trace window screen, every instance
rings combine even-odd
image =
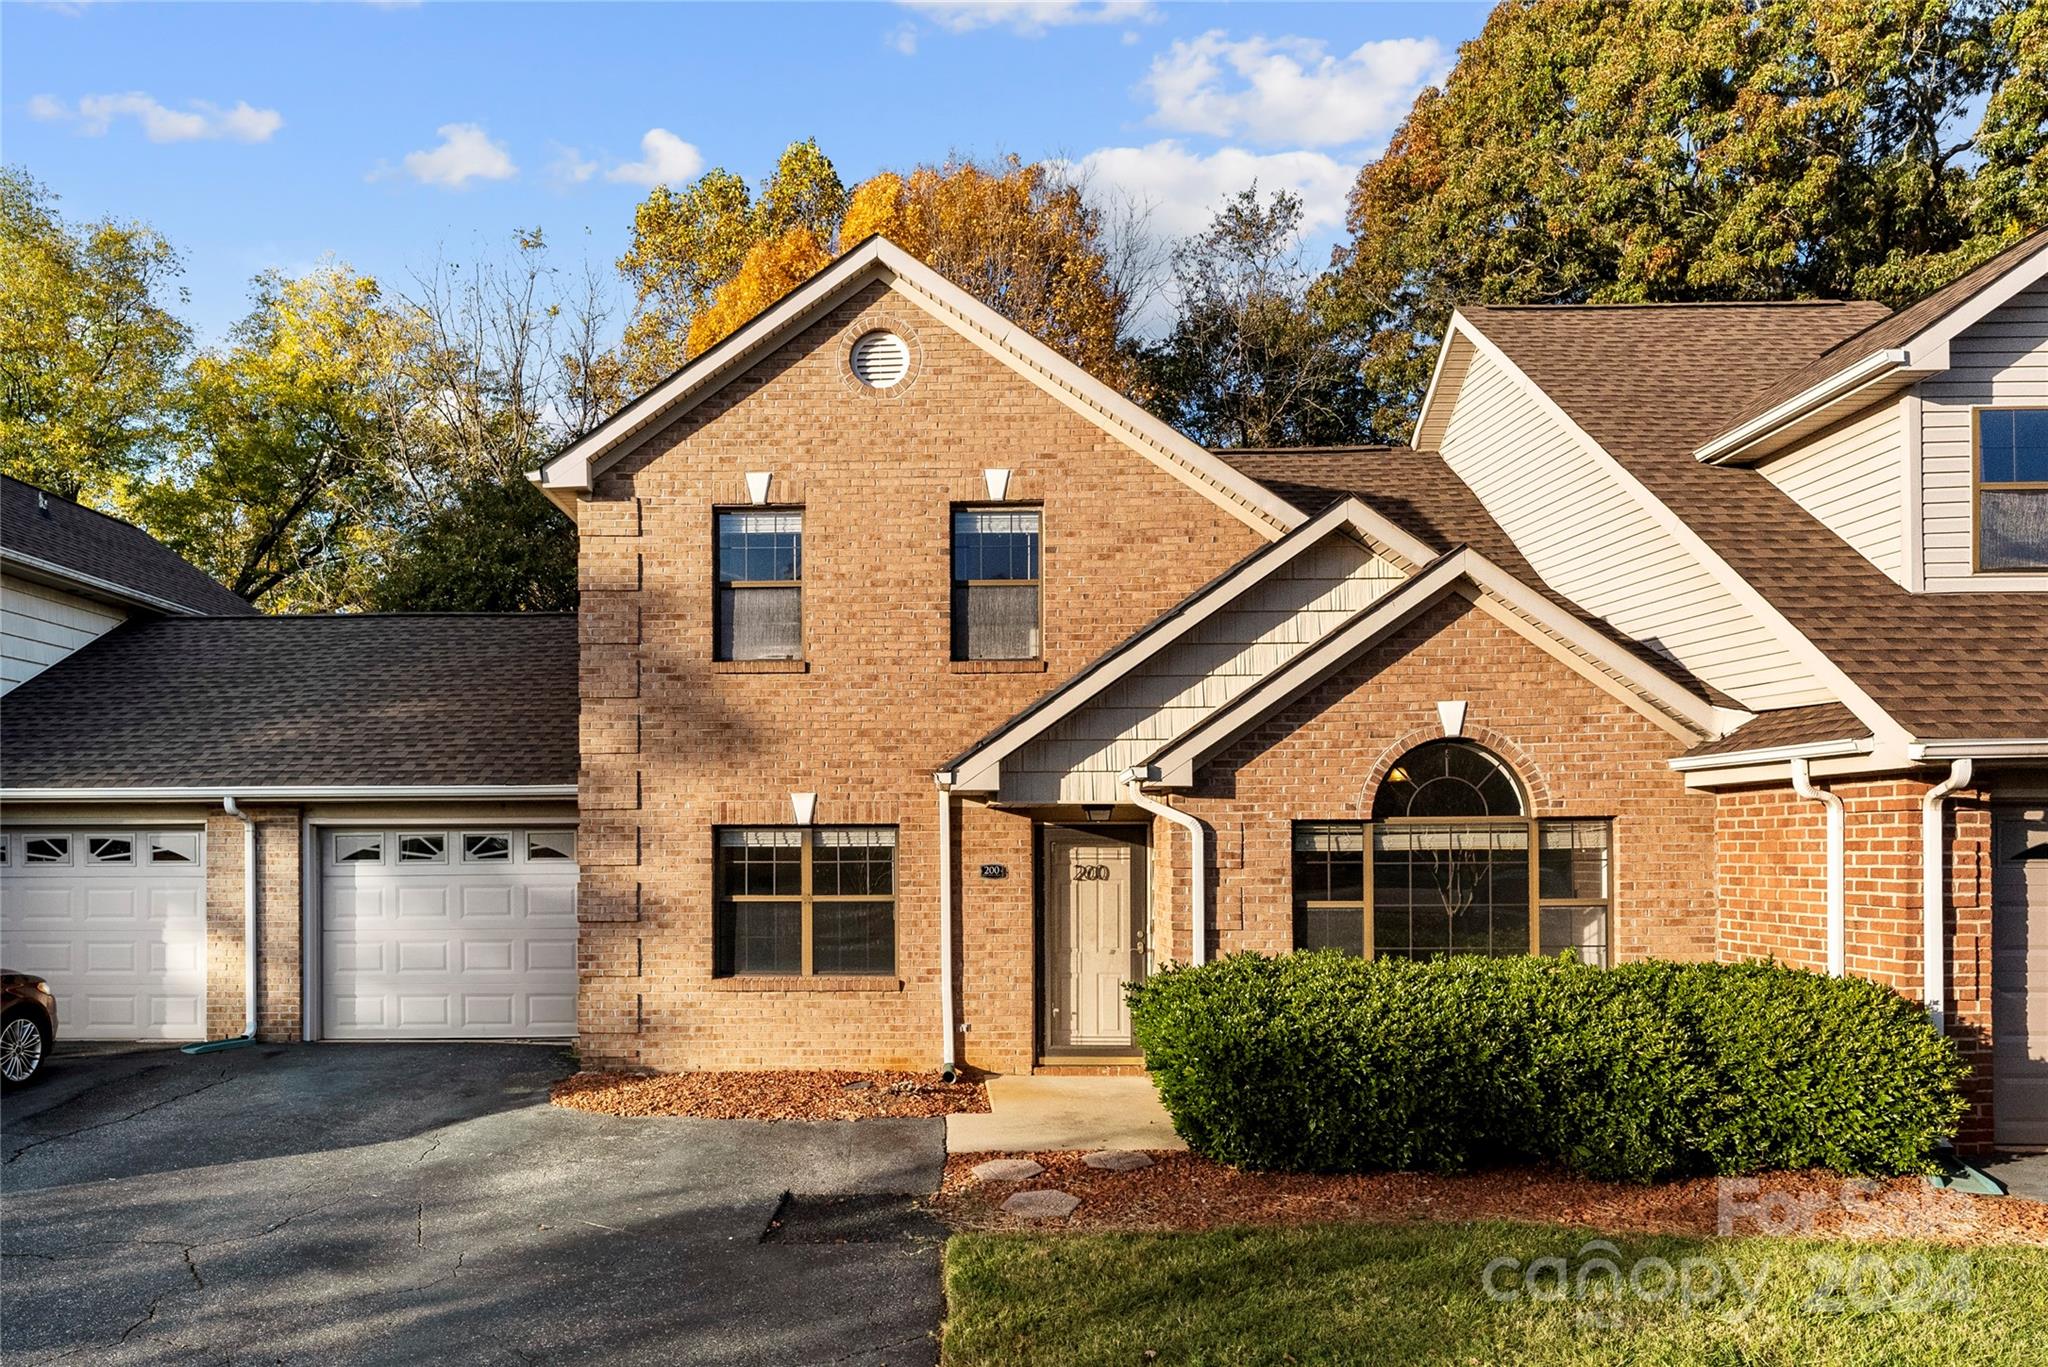
[[[953,516],[953,658],[963,660],[1035,659],[1041,654],[1040,603],[1041,563],[1040,513],[1033,508],[956,509]]]
[[[717,515],[717,586],[715,654],[720,660],[793,660],[802,658],[802,514],[799,510],[722,512]]]

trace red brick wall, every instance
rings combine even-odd
[[[1466,702],[1464,735],[1490,747],[1516,770],[1540,816],[1610,818],[1614,821],[1612,945],[1615,958],[1704,958],[1713,955],[1713,800],[1687,789],[1666,762],[1687,745],[1474,604],[1454,598],[1436,606],[1222,752],[1198,774],[1198,789],[1180,805],[1202,817],[1213,839],[1213,951],[1287,952],[1292,946],[1291,839],[1295,819],[1361,820],[1369,816],[1378,781],[1406,749],[1444,734],[1435,706],[1440,699]],[[1185,832],[1170,834],[1173,956],[1185,959],[1190,948]]]
[[[930,1066],[938,1057],[936,799],[931,773],[946,759],[1264,541],[1254,530],[956,334],[878,286],[859,294],[608,471],[581,515],[583,694],[581,1029],[588,1060],[655,1067],[851,1064]],[[816,821],[899,825],[897,941],[900,984],[716,983],[711,977],[712,828],[721,824],[788,824],[794,791],[818,793]],[[984,469],[1011,469],[1010,501],[1043,504],[1045,668],[995,669],[949,664],[950,505],[986,500]],[[746,504],[745,472],[772,471],[771,503],[805,506],[805,667],[712,662],[712,509]],[[964,808],[961,828],[1014,866],[1007,883],[962,882],[962,992],[967,1058],[1009,1066],[1028,1060],[1030,929],[1029,822]],[[849,376],[849,344],[872,326],[891,326],[913,343],[913,376],[895,390],[867,391]]]
[[[300,869],[300,810],[293,807],[245,808],[257,823],[258,906],[258,1035],[265,1040],[298,1040],[302,1034],[300,949],[302,912]],[[207,1038],[240,1035],[246,1019],[244,824],[218,810],[208,816],[206,826]]]
[[[1724,960],[1772,959],[1796,967],[1825,971],[1825,812],[1821,803],[1802,800],[1786,786],[1760,786],[1723,792],[1717,800],[1716,830],[1719,849],[1717,953]],[[1841,782],[1816,781],[1843,798],[1845,846],[1845,970],[1891,986],[1916,1002],[1923,998],[1920,809],[1930,782],[1905,777]],[[1961,1141],[1965,1147],[1989,1143],[1990,989],[1990,816],[1985,795],[1966,791],[1950,796],[1945,829],[1949,852],[1946,924],[1949,951],[1948,1026],[1975,1069],[1970,1087],[1974,1106]]]

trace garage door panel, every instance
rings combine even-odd
[[[2004,807],[1994,811],[1992,965],[1994,1123],[1997,1143],[2020,1145],[2048,1144],[2048,856],[2048,809]]]
[[[0,870],[0,954],[9,968],[46,977],[58,1002],[62,1033],[66,1038],[195,1040],[204,1037],[206,976],[203,835],[197,828],[176,830],[40,831],[7,833],[10,862]],[[137,859],[134,853],[160,845],[189,850],[191,858],[158,864]],[[64,862],[26,862],[26,852],[63,845],[74,853]],[[82,853],[96,846],[104,855],[97,862]]]
[[[446,829],[441,847],[455,857],[439,862],[328,863],[322,873],[324,1034],[332,1038],[507,1038],[572,1035],[575,1028],[575,868],[571,861],[477,857],[484,852],[526,849],[523,827],[498,830]],[[383,849],[399,849],[400,831],[382,832]],[[412,827],[402,833],[414,839],[436,834],[433,828]],[[388,917],[365,914],[378,905],[392,910]]]

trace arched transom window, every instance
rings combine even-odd
[[[1591,963],[1607,962],[1610,828],[1605,819],[1535,819],[1530,815],[1524,787],[1506,763],[1481,745],[1458,738],[1417,745],[1389,769],[1375,794],[1370,823],[1297,821],[1294,830],[1295,939],[1298,948],[1336,948],[1348,953],[1419,958],[1466,954],[1498,956],[1575,950]]]

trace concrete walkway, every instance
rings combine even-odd
[[[991,1078],[986,1084],[992,1111],[984,1114],[956,1114],[946,1117],[947,1153],[1122,1149],[1185,1150],[1148,1076],[1062,1076],[1008,1075]]]

